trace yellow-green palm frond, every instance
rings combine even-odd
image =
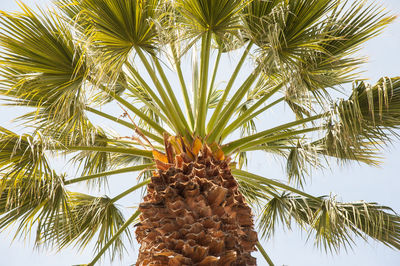
[[[238,31],[241,27],[240,18],[240,13],[244,7],[248,4],[249,1],[238,0],[228,1],[230,0],[214,1],[192,0],[179,0],[174,2],[179,12],[181,21],[180,21],[187,30],[190,35],[197,36],[204,34],[206,32],[212,32],[220,38],[224,40],[226,35],[237,35]]]
[[[11,182],[11,183],[26,182],[31,182],[32,189],[40,190],[41,182],[42,177],[46,178],[52,176],[52,171],[49,164],[48,159],[45,153],[46,149],[46,146],[51,146],[52,144],[41,138],[40,135],[34,136],[26,134],[22,135],[19,135],[0,126],[0,173],[2,177],[0,185],[4,186]]]
[[[36,110],[21,117],[24,121],[33,122],[41,125],[51,122],[64,130],[68,130],[76,126],[86,119],[84,112],[86,97],[84,90],[87,71],[85,59],[80,46],[73,38],[73,34],[68,24],[55,14],[43,11],[36,13],[26,6],[22,6],[24,12],[15,14],[2,14],[0,21],[1,26],[9,30],[1,32],[0,43],[4,51],[0,59],[2,66],[0,76],[1,94],[7,97],[11,104],[21,105],[31,107]]]
[[[41,234],[41,241],[45,244],[53,245],[60,249],[72,245],[76,245],[80,249],[84,249],[93,238],[95,241],[94,253],[98,253],[102,248],[114,235],[123,224],[125,220],[120,210],[115,205],[111,199],[107,197],[94,197],[89,195],[78,193],[69,193],[68,203],[69,211],[68,216],[64,217],[61,221],[51,220],[46,223],[47,230]],[[125,250],[124,240],[131,241],[131,235],[129,228],[114,241],[109,251],[112,261],[117,256],[121,256]],[[65,213],[56,214],[63,217]]]
[[[137,47],[151,54],[155,54],[155,50],[157,46],[157,32],[154,23],[158,16],[157,7],[160,1],[156,0],[141,0],[129,1],[119,0],[115,1],[105,0],[98,1],[86,0],[78,2],[82,9],[83,19],[87,19],[90,24],[86,34],[94,45],[99,48],[103,57],[102,60],[107,62],[110,69],[117,67],[118,70],[126,60],[133,48]]]
[[[260,221],[260,228],[265,236],[271,236],[276,228],[277,224],[281,223],[290,229],[294,222],[309,232],[309,237],[315,234],[315,244],[326,250],[338,252],[342,248],[349,246],[354,243],[354,237],[359,236],[363,238],[369,237],[391,247],[398,249],[400,244],[399,217],[395,214],[391,208],[373,203],[360,202],[346,203],[337,202],[335,198],[330,197],[320,197],[313,199],[303,197],[293,196],[289,194],[283,194],[269,201],[265,206]]]
[[[333,115],[329,120],[327,126],[327,133],[324,138],[316,141],[312,144],[316,144],[318,152],[345,160],[358,160],[370,164],[377,164],[377,154],[378,148],[391,142],[390,134],[397,136],[397,134],[393,131],[399,127],[399,98],[398,94],[400,83],[398,78],[382,78],[373,87],[365,82],[357,82],[354,87],[352,95],[346,100],[341,100],[334,106]]]
[[[46,174],[31,176],[20,173],[18,179],[1,174],[2,180],[0,195],[0,229],[4,229],[15,223],[18,223],[18,229],[16,232],[16,236],[28,237],[29,236],[33,226],[37,226],[36,235],[36,244],[40,244],[41,240],[41,234],[49,230],[47,223],[51,222],[55,224],[62,223],[65,218],[69,216],[68,197],[67,192],[64,186],[64,176],[56,175],[53,171],[51,174],[45,175]],[[65,214],[61,217],[59,213]]]
[[[268,74],[283,80],[287,83],[287,93],[292,96],[301,98],[309,92],[320,101],[324,102],[325,97],[329,99],[326,89],[352,81],[358,73],[354,70],[365,61],[359,57],[352,57],[354,53],[360,49],[360,45],[372,37],[376,36],[387,25],[394,20],[395,16],[388,16],[380,6],[369,5],[364,1],[357,1],[350,5],[345,1],[331,1],[287,1],[253,1],[246,10],[244,20],[247,26],[247,33],[250,37],[259,47],[259,56],[257,60]]]
[[[120,148],[129,150],[133,143],[129,144],[129,143],[114,142],[111,140],[103,139],[103,141],[99,141],[91,145],[98,147],[98,150],[87,150],[79,151],[77,154],[75,151],[73,156],[70,160],[70,163],[74,165],[78,169],[80,169],[80,175],[84,176],[87,175],[92,175],[111,170],[121,167],[136,165],[151,162],[151,158],[133,154],[123,154],[112,152],[102,151],[102,148]],[[93,180],[88,184],[107,184],[107,178],[98,178]]]
[[[231,171],[238,183],[240,191],[260,216],[260,233],[270,237],[279,220],[289,228],[294,221],[315,233],[317,244],[329,250],[338,250],[351,244],[355,236],[371,237],[399,250],[398,216],[386,207],[371,203],[339,203],[333,198],[312,196],[303,191],[312,171],[329,166],[331,156],[341,162],[354,161],[376,166],[380,163],[379,151],[396,137],[400,122],[400,81],[398,77],[381,79],[374,86],[359,80],[358,68],[365,60],[357,54],[362,44],[382,31],[395,18],[380,7],[362,0],[261,0],[54,0],[56,6],[50,11],[34,11],[21,3],[21,13],[0,13],[0,94],[6,106],[30,108],[15,120],[23,128],[21,135],[0,127],[0,229],[20,222],[19,233],[25,235],[37,225],[36,244],[59,249],[73,245],[82,250],[94,240],[96,256],[89,265],[94,265],[108,249],[112,259],[123,252],[125,238],[131,241],[129,227],[140,213],[136,212],[127,220],[116,205],[118,200],[146,186],[155,167],[154,151],[167,152],[166,139],[190,144],[195,140],[214,148],[219,146],[227,161],[232,157]],[[274,180],[244,171],[254,152],[270,153],[282,161],[287,175],[285,180]],[[129,178],[123,192],[112,198],[69,192],[68,185],[95,184],[102,188],[113,175],[138,172],[135,180]],[[75,174],[58,175],[51,167],[53,159],[61,157]],[[270,263],[268,256],[259,243],[258,248]],[[354,82],[353,90],[348,90],[346,83]],[[345,99],[336,99],[337,92],[343,93]],[[289,116],[280,114],[288,109]],[[176,147],[178,156],[182,147]]]
[[[291,66],[296,65],[296,62],[301,61],[301,57],[304,52],[310,50],[322,50],[320,45],[324,40],[320,34],[315,30],[322,17],[327,14],[337,5],[338,1],[325,0],[321,1],[311,1],[299,0],[297,1],[253,1],[246,9],[244,13],[244,20],[246,24],[246,33],[252,41],[256,43],[259,48],[261,59],[259,60],[264,66],[265,72],[270,73],[279,72],[284,65]]]

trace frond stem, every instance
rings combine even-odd
[[[195,132],[200,136],[205,136],[205,123],[207,115],[207,103],[208,79],[209,66],[211,43],[211,38],[212,34],[210,30],[202,37],[202,42],[200,62],[200,82],[199,99],[197,115],[195,123]]]
[[[153,164],[143,164],[145,165],[141,165],[129,167],[124,168],[111,171],[103,172],[97,174],[85,176],[65,181],[64,184],[67,185],[73,184],[79,182],[86,181],[100,177],[108,176],[113,175],[129,172],[131,172],[143,170],[147,168],[149,169],[153,167],[155,165]]]
[[[311,132],[326,129],[326,127],[312,127],[314,128],[309,128],[301,130],[293,131],[282,134],[276,135],[269,137],[264,138],[250,142],[244,145],[239,147],[238,149],[251,149],[259,145],[266,144],[269,142],[271,142],[294,136]]]
[[[153,158],[152,152],[150,151],[142,150],[135,148],[130,148],[108,147],[86,146],[57,146],[53,148],[49,148],[49,150],[58,151],[62,150],[65,151],[86,151],[103,152],[118,153],[134,155],[140,156],[148,158]]]
[[[135,126],[128,122],[118,118],[105,113],[90,107],[86,107],[86,110],[92,113],[105,118],[112,121],[131,129],[136,130],[136,128]],[[161,144],[164,144],[163,138],[159,137],[144,129],[139,127],[139,128],[143,133],[145,136]]]
[[[239,139],[226,144],[222,147],[222,149],[225,153],[229,153],[246,144],[250,142],[251,141],[264,137],[275,132],[293,127],[299,125],[319,119],[327,116],[331,114],[330,112],[328,112],[321,114],[317,115],[307,118],[298,120],[278,126],[267,130],[265,130],[255,134]]]
[[[216,58],[213,70],[213,72],[209,88],[208,97],[207,95],[207,100],[208,102],[211,96],[212,92],[215,82],[216,76],[218,69],[220,61],[221,55],[222,55],[222,51],[220,48],[218,51],[217,58]]]
[[[241,68],[245,61],[250,51],[253,44],[253,42],[250,42],[245,50],[228,83],[220,100],[211,117],[209,122],[207,126],[207,132],[211,132],[211,131],[214,127],[221,110],[224,105],[230,91],[233,85],[233,84],[237,77]]]
[[[176,50],[175,44],[171,44],[171,49],[173,54],[175,66],[178,76],[181,87],[182,92],[184,99],[186,109],[189,119],[190,129],[193,130],[194,128],[194,117],[191,105],[189,98],[188,91],[184,78],[182,71],[180,60],[178,57]]]
[[[247,110],[237,118],[237,119],[224,129],[221,136],[221,140],[223,140],[230,134],[239,127],[252,119],[256,117],[270,108],[283,101],[284,101],[285,97],[282,97],[268,105],[262,108],[256,112],[252,113],[255,109],[253,106]],[[251,109],[253,109],[251,112],[247,112]]]
[[[149,101],[145,99],[142,95],[129,86],[125,87],[144,104],[147,106],[164,121],[170,126],[171,126],[172,128],[170,120],[163,114],[166,114],[166,109],[165,107],[151,89],[140,76],[138,77],[134,74],[135,77],[142,87],[149,93],[151,98],[155,101],[156,106]],[[127,63],[128,68],[132,68],[131,71],[134,71],[134,68],[128,64]]]
[[[237,91],[221,113],[220,117],[217,123],[210,133],[209,132],[208,142],[211,143],[215,141],[220,137],[222,132],[227,124],[234,113],[236,108],[239,104],[241,100],[245,95],[248,90],[249,90],[256,79],[258,75],[258,69],[255,69]]]
[[[304,196],[308,198],[313,199],[319,202],[321,201],[320,199],[304,192],[287,185],[284,184],[280,182],[267,178],[245,171],[237,169],[232,169],[232,174],[247,178],[249,177],[255,180],[260,182],[269,184],[294,193]]]
[[[147,71],[163,101],[166,106],[167,110],[166,109],[167,115],[171,120],[171,121],[177,133],[182,133],[183,135],[186,131],[182,121],[181,121],[177,112],[170,100],[165,92],[165,90],[160,83],[156,74],[146,57],[139,47],[135,47],[136,51],[140,58]]]
[[[168,132],[140,110],[135,107],[120,96],[116,94],[112,91],[104,87],[101,87],[102,90],[110,94],[114,99],[127,108],[131,111],[136,115],[146,122],[151,126],[162,136],[164,132]]]
[[[185,129],[184,136],[185,136],[191,140],[192,136],[192,133],[185,117],[181,109],[174,92],[162,67],[160,63],[158,58],[154,55],[152,58],[159,73],[163,82],[165,87],[174,107],[175,108],[180,120],[183,124]]]
[[[157,104],[164,113],[167,114],[167,109],[160,99],[146,82],[141,76],[135,68],[128,62],[127,61],[126,65],[128,69],[133,75],[137,80],[143,87],[146,91]]]
[[[116,196],[110,200],[111,203],[115,203],[117,201],[133,192],[142,187],[150,183],[151,181],[151,179],[148,179],[144,181],[127,190]]]
[[[268,264],[270,266],[274,266],[274,264],[264,249],[260,243],[261,242],[257,242],[256,246],[257,248],[260,252]]]

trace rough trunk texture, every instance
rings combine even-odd
[[[257,237],[254,227],[251,210],[238,190],[238,184],[232,176],[227,159],[217,160],[208,146],[204,145],[199,154],[191,157],[184,153],[174,157],[173,163],[162,164],[154,174],[151,182],[148,186],[148,192],[139,208],[142,213],[136,230],[137,240],[141,245],[137,265],[196,265],[200,266],[219,265],[256,265],[256,259],[249,254],[256,249]]]

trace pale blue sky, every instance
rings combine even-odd
[[[379,169],[355,164],[341,168],[332,164],[332,170],[314,172],[312,182],[305,188],[309,194],[320,195],[337,194],[340,201],[353,201],[360,200],[371,201],[390,206],[396,211],[400,213],[399,189],[400,185],[400,141],[396,142],[384,152],[385,159],[384,163]],[[351,266],[391,266],[400,265],[400,252],[370,240],[368,244],[362,241],[357,241],[357,245],[353,250],[343,251],[338,255],[325,254],[314,247],[311,240],[306,243],[307,235],[295,229],[291,232],[278,231],[273,239],[264,242],[264,246],[276,265],[305,266],[330,265]],[[34,266],[67,265],[87,263],[92,259],[91,249],[78,254],[70,249],[57,254],[33,251],[32,241],[17,240],[10,246],[11,235],[7,232],[2,232],[0,236],[0,265],[11,266],[29,265]],[[393,76],[400,75],[400,70],[398,65],[400,61],[400,19],[391,24],[379,37],[367,43],[361,54],[369,56],[370,62],[363,68],[365,72],[362,77],[369,78],[373,82],[382,76]],[[283,178],[283,167],[270,157],[261,156],[257,154],[250,157],[250,164],[249,169],[265,176],[273,178]],[[8,126],[8,121],[14,117],[17,110],[6,108],[0,106],[0,124]],[[381,0],[377,2],[385,6],[395,14],[400,14],[400,0]],[[106,259],[102,265],[127,265],[135,262],[137,253],[137,246],[135,246],[131,254],[122,262],[116,262],[112,264]],[[0,0],[0,10],[19,10],[14,0]],[[29,5],[39,3],[48,3],[50,0],[26,0],[23,2]],[[121,185],[127,178],[133,178],[122,175],[113,179]],[[266,265],[262,258],[257,254],[259,265]],[[137,198],[130,199],[137,204]],[[271,115],[281,115],[276,112]],[[129,202],[128,206],[133,204]]]

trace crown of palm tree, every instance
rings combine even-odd
[[[165,154],[165,142],[205,143],[218,152],[236,159],[231,165],[232,173],[240,185],[240,190],[256,213],[260,237],[271,237],[279,221],[288,228],[295,222],[310,233],[324,249],[336,251],[351,244],[355,236],[369,237],[400,250],[400,218],[388,207],[366,202],[341,203],[330,197],[309,195],[302,190],[311,169],[323,166],[328,158],[337,158],[338,162],[356,161],[371,165],[379,164],[379,149],[390,141],[400,123],[400,78],[382,78],[374,86],[358,79],[358,67],[366,61],[356,54],[364,42],[380,33],[394,18],[380,7],[358,0],[350,4],[341,0],[214,0],[58,0],[55,9],[34,11],[23,4],[19,13],[1,13],[0,91],[6,104],[30,107],[29,112],[16,119],[26,127],[26,134],[18,134],[0,126],[0,230],[14,223],[19,223],[19,234],[28,235],[33,223],[37,225],[36,244],[60,248],[75,244],[83,248],[92,240],[96,240],[94,264],[108,249],[112,258],[123,253],[125,248],[123,239],[131,240],[130,227],[141,213],[137,211],[126,219],[116,204],[121,198],[146,186],[152,171]],[[260,150],[286,159],[287,182],[270,179],[242,170],[247,161],[246,153]],[[111,175],[140,171],[138,183],[127,184],[127,190],[114,197],[97,197],[70,191],[69,185],[85,182],[103,187]],[[52,170],[50,160],[59,155],[68,155],[73,165],[82,172],[79,177],[72,177]],[[272,109],[287,105],[292,119],[272,125],[265,125],[256,120]],[[110,121],[132,130],[133,137],[123,137],[103,128],[100,119]],[[259,252],[272,264],[263,248],[258,244]],[[351,92],[341,86],[353,83]],[[101,106],[118,106],[105,112]],[[337,99],[338,91],[347,98]]]

